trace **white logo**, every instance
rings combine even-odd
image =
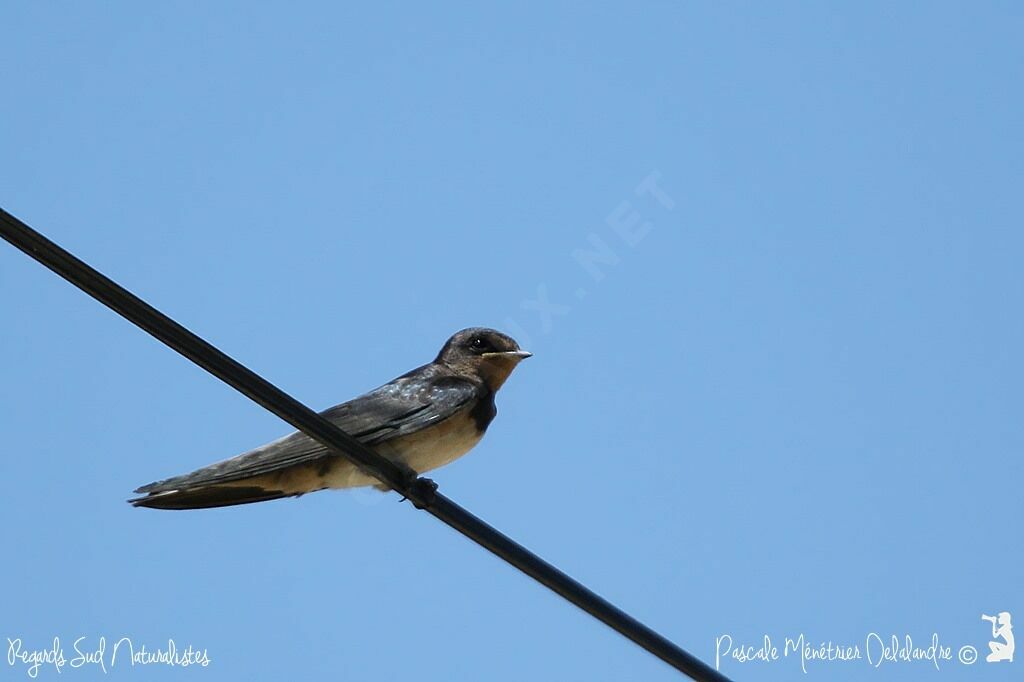
[[[1015,648],[1014,637],[1012,631],[1011,616],[1009,612],[1003,611],[996,616],[982,615],[981,619],[991,622],[993,640],[1003,639],[1003,641],[992,641],[988,643],[991,653],[986,657],[986,661],[990,663],[1003,661],[1012,662]]]

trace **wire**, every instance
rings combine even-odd
[[[118,313],[174,350],[327,447],[338,455],[346,457],[408,499],[419,509],[424,509],[456,530],[509,563],[694,680],[729,681],[723,675],[629,615],[438,492],[430,480],[409,477],[404,470],[347,434],[321,416],[40,234],[5,210],[0,209],[0,236],[37,261]]]

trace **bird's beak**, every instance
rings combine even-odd
[[[521,350],[516,351],[510,351],[490,352],[482,354],[482,357],[503,357],[518,360],[522,360],[531,357],[533,353]]]

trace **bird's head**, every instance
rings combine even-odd
[[[520,361],[531,356],[531,353],[521,350],[517,342],[509,336],[490,328],[469,328],[458,332],[447,341],[437,357],[437,361],[461,373],[473,373],[480,377],[492,391],[497,391]]]

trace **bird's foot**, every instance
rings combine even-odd
[[[407,490],[413,495],[421,501],[417,503],[416,499],[412,499],[413,505],[418,509],[424,509],[430,506],[433,502],[436,496],[436,492],[438,488],[438,484],[431,479],[423,477],[418,477],[413,473],[407,481]],[[406,501],[409,497],[403,496],[400,502]]]

